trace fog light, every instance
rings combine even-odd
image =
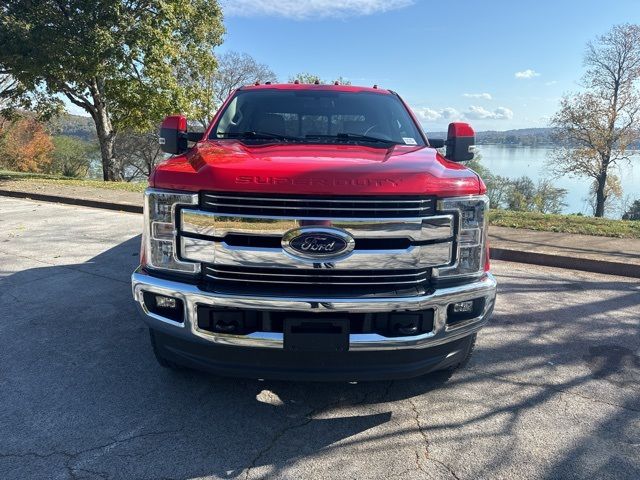
[[[453,304],[453,313],[469,313],[473,311],[474,303],[472,300],[470,301],[458,302]]]
[[[460,322],[468,320],[477,319],[482,314],[485,303],[485,298],[477,298],[471,300],[449,304],[447,311],[447,325],[452,326]]]
[[[156,295],[155,298],[156,306],[159,308],[172,308],[170,309],[176,308],[176,299],[174,298],[158,295]]]
[[[144,304],[150,313],[181,323],[184,321],[184,305],[181,299],[156,294],[152,292],[144,292],[143,295]]]

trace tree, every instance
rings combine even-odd
[[[505,208],[507,201],[512,190],[512,183],[510,178],[497,175],[490,174],[481,176],[487,188],[487,195],[489,198],[491,208],[499,209],[500,208]]]
[[[53,150],[53,160],[47,169],[48,172],[62,175],[66,177],[85,177],[89,170],[92,159],[97,152],[97,146],[93,143],[84,141],[73,137],[62,135],[53,137],[54,152]]]
[[[222,54],[217,57],[218,66],[216,71],[209,75],[201,77],[199,88],[201,95],[194,103],[192,117],[201,123],[204,128],[208,126],[216,111],[233,91],[241,86],[253,84],[257,82],[264,83],[269,81],[274,82],[278,80],[275,74],[266,64],[260,63],[248,54],[231,51]]]
[[[108,0],[97,2],[86,0],[6,0],[0,9],[0,71],[11,75],[32,93],[43,88],[52,100],[61,94],[70,102],[88,112],[95,124],[100,147],[104,180],[122,180],[124,170],[113,153],[117,132],[124,129],[144,131],[159,123],[162,117],[168,114],[186,110],[193,98],[203,95],[194,79],[211,74],[216,64],[212,51],[221,41],[223,31],[221,10],[216,0],[174,0],[170,2],[159,0]]]
[[[640,25],[623,24],[613,27],[609,32],[588,44],[584,62],[587,69],[583,78],[584,92],[565,96],[561,102],[560,109],[551,120],[551,125],[557,128],[555,136],[563,145],[552,157],[551,166],[556,173],[591,177],[595,183],[595,216],[600,217],[604,216],[607,197],[607,180],[610,170],[622,161],[631,158],[628,149],[637,139],[640,128],[640,97],[637,90],[637,84],[640,77]]]
[[[606,184],[604,190],[604,211],[610,211],[621,207],[623,192],[622,186],[619,177],[614,174],[609,174],[606,180]],[[591,196],[589,200],[594,216],[597,210],[597,199],[598,183],[594,180],[591,185],[589,192]]]
[[[563,208],[567,206],[567,204],[564,200],[567,194],[567,190],[562,188],[555,187],[550,180],[546,179],[538,181],[536,192],[534,198],[534,211],[542,213],[558,214],[562,213]]]
[[[351,82],[347,79],[341,76],[332,81],[328,81],[321,79],[321,77],[317,75],[304,72],[301,72],[289,77],[289,82],[291,83],[297,81],[303,84],[312,84],[316,83],[323,84],[332,84],[336,82],[343,85],[351,85]]]
[[[155,130],[145,133],[125,132],[120,134],[117,139],[115,151],[119,161],[123,164],[125,180],[130,181],[138,179],[147,179],[156,165],[165,158],[159,147],[159,140],[156,128]]]
[[[506,202],[508,210],[525,211],[533,211],[535,204],[536,188],[534,182],[529,177],[523,176],[517,179],[511,180],[511,184]]]
[[[46,170],[51,162],[51,152],[53,148],[53,143],[51,138],[44,128],[41,122],[34,118],[24,116],[5,123],[0,132],[0,165],[10,170],[25,172],[41,172]]]
[[[625,220],[636,220],[640,221],[640,200],[635,200],[628,210],[623,214],[622,219]]]

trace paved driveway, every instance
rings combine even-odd
[[[501,288],[493,322],[481,332],[471,365],[451,376],[435,375],[409,381],[351,384],[314,384],[225,379],[194,372],[176,373],[159,368],[153,358],[146,329],[138,318],[131,297],[128,275],[137,263],[141,216],[137,215],[0,198],[0,479],[48,478],[306,478],[506,478],[640,478],[640,286],[637,280],[498,262],[494,266]]]

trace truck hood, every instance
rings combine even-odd
[[[246,145],[238,141],[203,141],[186,154],[175,157],[158,166],[150,180],[152,187],[193,191],[205,190],[218,191],[335,195],[422,195],[453,196],[481,193],[482,184],[477,175],[462,165],[448,161],[433,148],[398,145],[387,148],[375,148],[351,144],[329,145],[291,144],[259,145]]]

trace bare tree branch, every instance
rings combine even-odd
[[[556,127],[556,136],[564,146],[553,155],[549,166],[558,174],[570,174],[593,178],[594,211],[596,216],[604,216],[606,200],[612,196],[612,181],[609,170],[621,161],[630,159],[629,147],[640,138],[640,96],[637,91],[637,85],[640,78],[640,25],[616,25],[606,34],[588,44],[584,62],[587,69],[582,79],[587,91],[564,97],[559,110],[551,120],[551,125]]]

